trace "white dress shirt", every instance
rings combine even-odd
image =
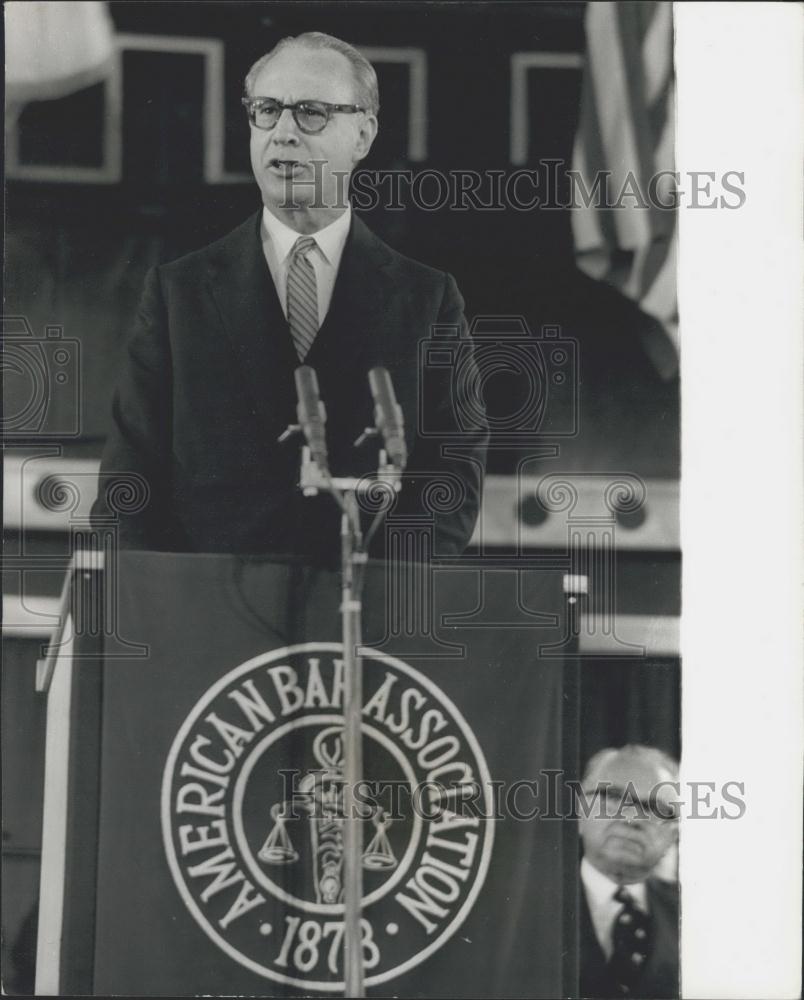
[[[607,960],[611,957],[613,949],[612,938],[612,930],[616,917],[624,905],[614,898],[621,885],[610,879],[591,864],[586,858],[582,858],[580,868],[581,879],[586,895],[592,923],[597,938]],[[643,882],[623,886],[633,898],[634,905],[647,914],[648,908],[646,886]]]
[[[347,206],[346,210],[333,222],[317,232],[309,234],[316,242],[316,248],[307,254],[307,259],[312,265],[316,276],[318,303],[319,328],[322,324],[329,309],[341,259],[351,222],[351,206]],[[261,235],[263,250],[283,312],[287,318],[287,280],[291,249],[302,234],[288,227],[264,207],[262,216]]]

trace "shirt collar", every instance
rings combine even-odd
[[[614,895],[620,887],[619,883],[615,882],[596,868],[585,857],[581,859],[580,871],[581,878],[588,893],[596,903],[601,904],[614,900]],[[647,896],[645,881],[637,883],[624,885],[624,887],[632,897],[636,906],[644,912],[648,912]],[[615,904],[618,908],[621,904],[615,900]]]
[[[334,221],[317,232],[310,234],[316,242],[317,246],[327,263],[334,267],[338,266],[349,231],[351,222],[351,205],[347,204],[346,210]],[[263,225],[275,248],[278,260],[284,262],[301,234],[289,227],[264,207],[263,212]]]

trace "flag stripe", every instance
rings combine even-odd
[[[592,276],[612,284],[660,321],[677,348],[677,311],[675,288],[677,233],[676,213],[669,205],[674,165],[674,85],[672,5],[664,0],[629,2],[588,4],[585,17],[587,48],[578,127],[573,153],[574,167],[588,192],[594,189],[595,180],[606,170],[611,173],[610,190],[613,199],[622,194],[621,208],[585,207],[576,196],[571,219],[578,266]],[[661,186],[657,186],[656,174],[666,171]]]

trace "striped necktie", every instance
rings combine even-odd
[[[313,266],[306,256],[316,245],[316,241],[311,237],[299,237],[292,249],[287,281],[287,311],[290,330],[299,359],[303,362],[312,345],[318,331],[318,302],[316,276]]]

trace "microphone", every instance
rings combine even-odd
[[[399,471],[403,471],[407,462],[407,449],[404,436],[404,422],[401,408],[398,404],[389,372],[383,367],[374,367],[368,373],[369,384],[375,405],[375,422],[383,438],[387,455],[391,462]]]
[[[309,366],[304,365],[296,368],[294,373],[298,400],[297,407],[297,417],[310,449],[311,456],[318,466],[322,475],[329,478],[328,455],[325,431],[326,415],[324,405],[320,398],[318,382],[315,370]]]

